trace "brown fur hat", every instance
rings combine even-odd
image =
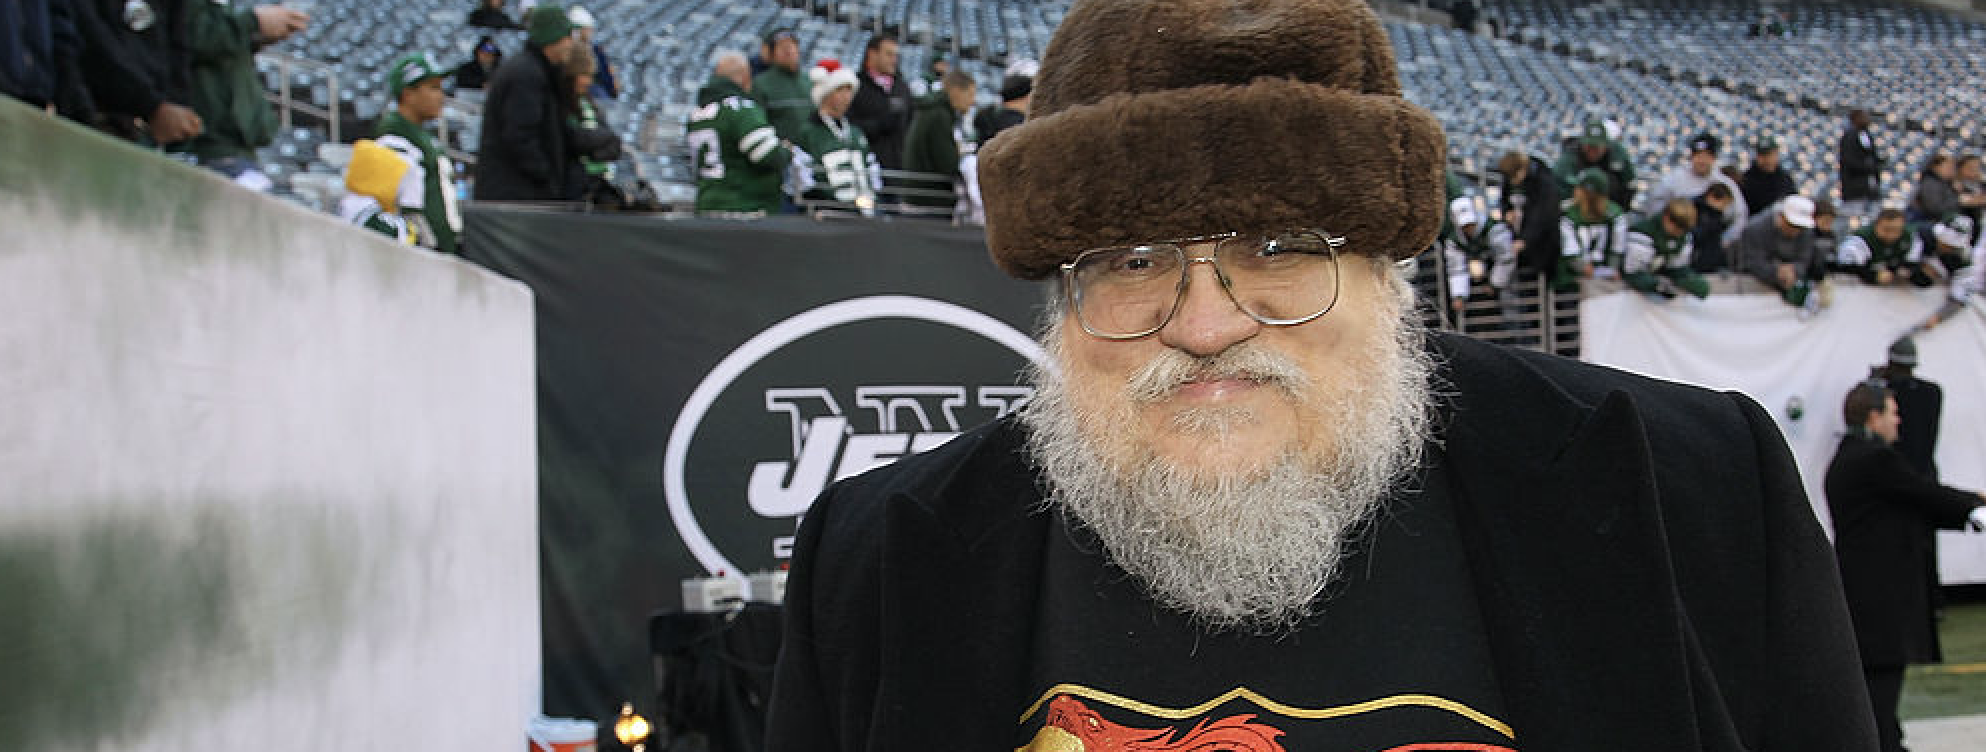
[[[1391,46],[1376,15],[1362,0],[1077,0],[1053,38],[1041,63],[1029,120],[992,140],[979,152],[979,176],[986,202],[987,239],[993,258],[1008,274],[1027,279],[1045,278],[1082,249],[1227,232],[1269,231],[1313,227],[1344,235],[1350,252],[1404,259],[1432,244],[1442,220],[1445,138],[1432,115],[1401,97]]]

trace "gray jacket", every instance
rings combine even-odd
[[[1738,261],[1739,269],[1777,288],[1777,266],[1782,263],[1793,264],[1797,279],[1804,279],[1817,262],[1814,231],[1804,228],[1797,237],[1789,239],[1782,235],[1776,225],[1780,211],[1776,209],[1755,216],[1748,220],[1738,233],[1735,247],[1730,249],[1730,256]]]

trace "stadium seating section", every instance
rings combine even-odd
[[[1553,159],[1562,140],[1592,115],[1616,120],[1645,186],[1683,158],[1684,143],[1697,131],[1716,133],[1727,146],[1722,161],[1743,163],[1745,146],[1762,134],[1778,138],[1802,193],[1829,198],[1836,188],[1835,144],[1848,108],[1867,108],[1877,115],[1879,143],[1889,163],[1882,185],[1890,201],[1905,200],[1928,156],[1977,148],[1980,134],[1970,118],[1986,88],[1985,62],[1966,48],[1986,40],[1986,25],[1937,11],[1856,0],[1783,6],[1791,36],[1755,39],[1746,30],[1767,8],[1744,0],[1665,0],[1589,4],[1567,0],[1504,0],[1483,5],[1500,38],[1389,20],[1407,95],[1436,113],[1449,130],[1451,160],[1464,174],[1479,175],[1506,149],[1520,149]],[[1069,4],[1064,0],[596,0],[584,3],[600,20],[599,41],[614,62],[624,93],[607,114],[629,148],[628,173],[651,181],[666,201],[694,195],[681,130],[716,50],[755,52],[762,32],[783,25],[797,30],[806,62],[832,56],[854,65],[869,34],[886,30],[903,40],[902,70],[923,72],[933,54],[944,51],[981,82],[981,101],[993,102],[1000,71],[1011,59],[1038,59]],[[424,48],[449,65],[466,59],[483,30],[466,27],[467,0],[309,0],[317,23],[273,52],[317,62],[279,68],[273,55],[262,62],[273,91],[284,86],[298,102],[341,113],[341,139],[348,140],[386,107],[385,66],[398,55]],[[264,153],[278,183],[307,204],[321,202],[303,188],[337,171],[324,122],[303,117]],[[452,144],[465,153],[475,152],[479,93],[465,91],[452,100],[446,117]],[[522,45],[522,32],[498,32],[506,51]]]

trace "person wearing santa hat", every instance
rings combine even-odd
[[[801,195],[802,199],[850,203],[865,211],[873,208],[880,174],[880,165],[864,133],[846,116],[859,82],[855,72],[832,59],[819,61],[810,71],[811,97],[816,111],[802,123],[795,138],[795,146],[811,157],[811,184]]]

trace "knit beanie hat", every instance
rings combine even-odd
[[[1083,249],[1221,233],[1318,228],[1346,237],[1347,252],[1398,259],[1409,258],[1433,243],[1444,213],[1445,138],[1431,114],[1401,97],[1391,45],[1377,16],[1362,0],[1077,0],[1049,44],[1034,84],[1030,118],[980,149],[978,161],[990,252],[1001,269],[1022,279],[1043,279]]]
[[[529,16],[527,31],[528,41],[534,46],[541,48],[555,43],[561,38],[570,36],[574,28],[564,8],[556,5],[540,5],[533,9]]]
[[[1033,79],[1027,76],[1008,74],[1002,80],[999,95],[1001,101],[1006,102],[1018,100],[1027,97],[1032,93]]]
[[[843,66],[836,59],[822,59],[809,72],[809,77],[812,82],[811,98],[817,109],[824,99],[836,89],[842,86],[858,87],[858,80],[854,71]]]

